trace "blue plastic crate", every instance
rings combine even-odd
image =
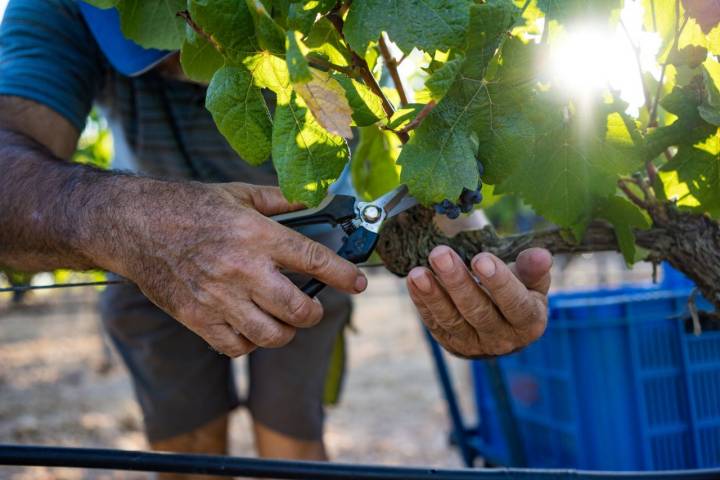
[[[720,332],[705,332],[698,336],[685,332],[684,323],[691,283],[668,275],[671,281],[656,287],[634,287],[586,292],[559,293],[551,297],[548,329],[543,338],[523,351],[498,360],[511,405],[510,416],[515,422],[527,463],[521,466],[544,468],[573,468],[597,470],[658,470],[720,467]],[[510,465],[511,451],[501,417],[497,404],[497,390],[489,382],[486,362],[473,362],[478,414],[480,418],[478,443],[484,457],[497,464]],[[701,300],[699,307],[711,308]]]

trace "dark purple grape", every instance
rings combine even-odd
[[[464,213],[468,213],[472,211],[476,205],[481,203],[483,197],[481,192],[482,186],[482,181],[478,180],[478,186],[475,190],[471,190],[464,188],[457,202],[453,202],[448,199],[444,199],[441,203],[433,205],[436,213],[445,215],[451,219],[459,218],[461,212]],[[482,163],[478,162],[478,170],[481,177],[484,173],[484,169]]]

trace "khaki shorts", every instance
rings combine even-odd
[[[101,297],[102,321],[131,374],[135,393],[143,413],[147,436],[150,441],[158,441],[191,431],[243,404],[247,405],[254,419],[273,430],[298,439],[315,441],[321,439],[324,419],[323,396],[331,354],[341,330],[349,323],[352,307],[348,296],[328,288],[318,296],[325,308],[325,318],[312,329],[300,329],[291,344],[278,349],[259,349],[249,355],[249,392],[242,402],[235,385],[231,359],[215,352],[199,337],[151,303],[134,285],[109,286]]]

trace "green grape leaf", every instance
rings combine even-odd
[[[371,91],[368,87],[361,83],[342,75],[332,75],[345,91],[345,96],[352,111],[352,119],[355,126],[363,127],[372,125],[378,122],[384,116],[384,112],[380,98]]]
[[[488,64],[495,54],[501,40],[514,23],[517,9],[510,0],[491,0],[486,3],[473,5],[470,10],[469,30],[475,34],[468,36],[465,52],[465,60],[455,81],[446,95],[428,115],[405,146],[397,162],[402,165],[401,179],[420,202],[427,204],[458,198],[463,188],[474,190],[479,182],[476,156],[478,149],[478,135],[474,128],[477,118],[488,111],[488,84],[484,77]]]
[[[273,163],[278,174],[280,186],[286,198],[290,201],[298,201],[313,206],[319,204],[326,195],[328,187],[338,178],[349,158],[349,153],[347,145],[343,138],[332,134],[319,125],[309,110],[293,91],[286,103],[279,103],[275,110],[272,140],[272,153]]]
[[[576,20],[580,17],[597,19],[601,18],[608,19],[613,11],[622,8],[623,4],[623,0],[537,0],[537,7],[544,13],[546,17],[555,20],[565,21],[574,19]]]
[[[564,21],[580,17],[593,18],[609,18],[612,12],[622,7],[624,0],[538,0],[537,5],[547,18]]]
[[[684,145],[678,148],[677,153],[670,162],[663,166],[662,170],[666,172],[676,172],[677,180],[687,191],[687,196],[678,202],[678,206],[690,206],[694,210],[710,213],[714,217],[720,216],[720,133],[716,131],[714,135],[705,142],[694,146]],[[675,192],[668,192],[677,194],[679,185],[675,185]]]
[[[408,125],[411,121],[415,119],[425,106],[425,104],[417,103],[412,103],[404,107],[396,110],[386,125],[389,130],[399,130]]]
[[[430,92],[431,98],[435,100],[439,100],[445,96],[455,81],[455,80],[461,69],[465,59],[461,56],[457,56],[444,64],[439,68],[433,72],[431,76],[426,80],[425,85],[426,89]]]
[[[287,15],[287,22],[288,28],[300,31],[305,35],[309,33],[318,15],[328,13],[336,4],[336,0],[306,0],[304,1],[294,1],[289,5]]]
[[[536,48],[532,43],[527,45],[516,38],[506,41],[501,53],[501,65],[495,70],[494,75],[487,83],[485,91],[479,102],[474,122],[474,129],[479,139],[479,148],[478,157],[485,168],[484,181],[491,184],[499,184],[507,177],[532,154],[535,132],[532,121],[525,112],[532,103],[536,78],[535,68]]]
[[[287,31],[286,58],[291,83],[305,83],[313,79],[308,62],[303,53],[302,42],[300,38],[300,33],[295,31]]]
[[[219,130],[225,137],[236,152],[251,165],[259,165],[267,159],[271,152],[271,138],[272,124],[269,112],[261,92],[253,82],[253,78],[249,71],[243,66],[225,66],[216,72],[208,88],[206,100],[206,107],[210,111]]]
[[[185,21],[176,14],[186,8],[186,0],[122,0],[117,3],[117,8],[119,13],[122,31],[125,36],[146,48],[154,48],[164,50],[177,50],[181,48],[185,32]]]
[[[541,215],[561,226],[571,227],[583,224],[591,217],[593,205],[614,193],[619,175],[635,172],[643,163],[643,159],[622,116],[616,112],[608,114],[607,108],[596,107],[593,112],[582,112],[572,118],[567,118],[567,110],[549,100],[537,100],[533,125],[536,130],[536,138],[532,154],[497,189],[503,193],[516,192]]]
[[[415,47],[429,52],[460,46],[463,42],[468,23],[468,8],[471,2],[467,0],[364,0],[352,3],[344,27],[344,33],[351,48],[363,57],[370,42],[377,40],[384,30],[403,52],[408,53]]]
[[[671,147],[681,145],[692,145],[703,141],[715,132],[716,127],[707,123],[700,115],[699,108],[702,104],[704,99],[704,80],[702,76],[695,77],[690,85],[674,88],[672,92],[662,99],[661,104],[666,111],[678,117],[672,124],[655,129],[646,136],[646,158],[653,158],[661,154]]]
[[[341,39],[339,34],[330,21],[325,18],[321,18],[313,26],[305,41],[305,45],[310,49],[312,53],[320,56],[337,65],[343,66],[347,66],[351,64],[351,55]]]
[[[697,21],[705,34],[707,34],[717,26],[720,22],[720,2],[717,0],[682,0],[683,5],[688,15]]]
[[[614,227],[619,246],[627,265],[630,266],[640,259],[637,254],[638,250],[635,244],[634,229],[649,229],[652,223],[645,212],[623,197],[613,196],[600,203],[596,209],[595,214],[598,218],[602,218],[610,222]]]
[[[188,8],[190,15],[194,22],[211,35],[212,39],[219,45],[223,55],[234,63],[240,63],[247,57],[256,53],[259,49],[255,36],[255,32],[253,20],[249,10],[245,2],[236,0],[188,0]]]
[[[366,200],[373,200],[396,187],[399,183],[399,167],[395,164],[401,149],[401,143],[396,135],[389,131],[380,129],[376,126],[359,128],[359,143],[352,156],[351,163],[351,169],[353,184],[360,197]]]
[[[267,52],[262,52],[258,54],[250,56],[245,59],[244,64],[252,74],[255,84],[261,88],[266,88],[273,91],[277,96],[278,103],[288,103],[290,95],[292,89],[289,74],[288,67],[286,61]]]
[[[309,82],[293,84],[294,89],[311,111],[318,123],[331,133],[347,138],[352,138],[353,136],[350,126],[353,122],[352,115],[352,110],[346,98],[344,88],[329,73],[313,69],[311,71],[312,78]]]
[[[708,51],[706,47],[695,45],[688,45],[677,50],[672,50],[669,54],[668,59],[668,63],[678,66],[687,66],[693,69],[698,67],[707,59]]]
[[[115,7],[120,0],[83,0],[84,2],[94,6],[101,9],[107,9]]]
[[[216,71],[222,67],[224,63],[223,57],[209,41],[199,35],[189,27],[187,27],[186,37],[181,50],[180,57],[180,62],[184,72],[188,78],[194,81],[204,83],[209,83]]]
[[[698,108],[699,113],[703,120],[715,126],[720,126],[720,63],[713,60],[709,60],[705,62],[705,66],[702,70],[705,89],[705,95],[702,103]]]
[[[260,0],[246,0],[247,6],[251,14],[255,27],[255,32],[258,43],[261,49],[266,50],[279,55],[285,53],[285,33],[281,27],[272,19],[265,6]]]

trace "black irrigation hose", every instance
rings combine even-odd
[[[626,478],[648,479],[655,478],[669,479],[712,480],[720,478],[720,470],[707,470],[633,473],[589,472],[566,470],[490,469],[482,470],[462,470],[341,464],[333,463],[268,460],[235,457],[157,453],[137,451],[36,446],[0,445],[0,465],[63,467],[211,475],[228,477],[233,476],[263,478],[332,480],[336,479],[373,480],[449,480],[486,479],[558,480],[565,479],[612,480]]]
[[[79,282],[73,283],[65,283],[45,285],[22,285],[0,288],[0,293],[19,292],[23,292],[33,290],[53,289],[79,287],[102,286],[130,283],[126,280],[110,280],[106,281]]]

